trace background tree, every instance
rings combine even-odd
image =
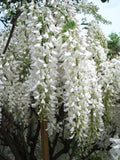
[[[111,33],[109,36],[108,45],[109,50],[108,57],[110,59],[115,58],[115,57],[120,55],[120,36],[119,35],[115,33]]]

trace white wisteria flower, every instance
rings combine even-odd
[[[37,3],[32,2],[22,7],[22,12],[17,22],[9,47],[4,55],[0,54],[0,122],[2,118],[2,110],[6,110],[8,113],[12,113],[14,120],[19,122],[20,124],[24,124],[24,127],[28,126],[31,121],[30,114],[31,116],[31,111],[34,111],[35,120],[37,119],[40,123],[46,119],[47,125],[47,129],[50,140],[56,135],[58,134],[61,142],[63,137],[66,140],[77,142],[77,147],[83,150],[83,156],[87,151],[88,147],[91,151],[91,145],[96,144],[100,139],[104,138],[105,133],[114,126],[120,128],[117,120],[119,112],[114,119],[114,115],[116,115],[115,106],[120,90],[120,59],[113,59],[110,61],[107,60],[107,41],[98,24],[93,20],[88,27],[87,34],[85,34],[75,16],[77,3],[71,0],[62,1],[54,0],[47,4],[41,2],[38,6]],[[1,41],[0,48],[1,54],[7,40],[5,37],[9,31],[6,31],[1,34],[0,43]],[[87,2],[81,1],[79,2],[83,7],[83,3],[87,7]],[[84,148],[87,148],[85,153]]]

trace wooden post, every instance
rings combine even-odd
[[[47,121],[45,118],[41,123],[41,140],[42,144],[43,158],[45,160],[49,160],[49,147],[48,136],[48,132],[46,131],[47,127]]]

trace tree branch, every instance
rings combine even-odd
[[[112,147],[111,148],[112,143],[110,143],[109,147],[108,145],[106,149],[102,148],[100,148],[96,143],[91,150],[90,150],[86,156],[82,157],[82,160],[87,160],[91,154],[95,152],[96,151],[100,151],[98,150],[105,151],[103,150],[109,151]]]
[[[12,20],[11,23],[12,23],[12,27],[10,33],[6,44],[2,54],[5,54],[7,50],[10,43],[11,39],[13,35],[13,34],[16,24],[18,18],[22,12],[19,10],[17,10],[16,15]]]
[[[66,151],[64,147],[63,149],[62,149],[58,152],[57,152],[53,158],[50,160],[57,160],[57,158],[59,158],[62,154],[66,153]]]
[[[1,126],[0,131],[2,134],[3,136],[4,134],[5,141],[8,145],[10,148],[12,152],[15,156],[17,158],[19,159],[17,160],[22,160],[20,158],[21,156],[17,149],[19,149],[16,147],[18,147],[15,142],[9,134],[10,133],[6,132],[4,128],[2,127]]]
[[[2,117],[2,124],[0,130],[1,135],[3,138],[4,143],[8,146],[9,146],[12,152],[15,156],[15,157],[19,157],[18,160],[20,160],[21,157],[24,156],[24,152],[28,153],[27,152],[27,146],[25,142],[24,136],[22,131],[22,127],[14,121],[13,116],[11,113],[7,112],[3,109],[2,112],[3,116]],[[15,130],[14,128],[15,126]]]
[[[0,20],[3,24],[6,28],[7,27],[6,22],[5,24],[4,20],[0,19]]]
[[[31,110],[30,114],[30,118],[31,120],[28,132],[28,140],[27,138],[28,144],[31,148],[31,155],[34,156],[34,153],[36,146],[39,135],[40,129],[40,120],[38,120],[38,116],[36,112],[35,113],[35,109],[31,107],[31,104],[30,107],[30,112]],[[34,114],[37,121],[37,122],[37,126],[35,130],[34,132],[34,129],[35,127],[32,125],[36,124],[36,122],[33,121],[33,114]],[[35,132],[35,134],[33,137],[31,133],[32,133]],[[33,101],[33,97],[31,97],[32,99]],[[33,143],[30,143],[31,142]]]
[[[7,50],[12,37],[14,31],[15,25],[16,24],[13,24],[11,29],[10,34],[8,38],[7,42],[2,54],[5,54]]]
[[[70,159],[68,160],[72,160],[75,153],[76,147],[75,147],[74,147],[71,154],[70,155]],[[75,142],[75,146],[77,145],[77,142]]]
[[[100,150],[100,148],[98,148],[98,145],[94,145],[92,149],[89,151],[87,155],[82,157],[82,160],[84,160],[88,159],[91,154],[98,150]]]
[[[40,130],[40,121],[38,119],[38,123],[35,135],[33,139],[33,143],[31,147],[32,148],[32,152],[36,151],[35,150],[35,149],[37,142]]]
[[[55,137],[53,141],[53,146],[51,148],[51,155],[53,155],[55,147],[56,147],[57,142],[59,135],[59,133],[56,133]]]
[[[33,128],[34,121],[33,123],[33,114],[32,110],[30,110],[30,114],[29,118],[30,120],[28,130],[27,139],[27,143],[29,146],[32,140]]]
[[[65,141],[62,137],[60,138],[62,143],[64,146],[64,148],[60,150],[60,151],[56,153],[52,159],[52,160],[56,160],[58,158],[63,154],[68,152],[70,148],[70,143],[71,145],[72,140],[65,139]]]

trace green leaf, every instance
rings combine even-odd
[[[65,43],[68,38],[68,36],[67,38],[64,34],[62,37],[62,43]]]
[[[31,149],[29,145],[28,147],[28,153],[32,152],[31,151]]]
[[[42,17],[38,17],[38,22],[41,22],[42,21]]]
[[[74,29],[76,25],[77,24],[73,21],[68,21],[68,22],[63,28],[63,32],[65,32],[69,30],[70,29]]]

